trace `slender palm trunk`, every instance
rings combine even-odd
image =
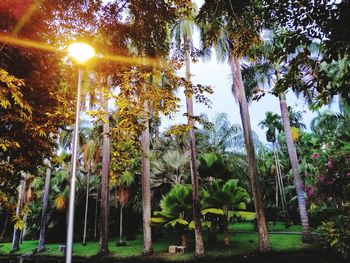
[[[21,181],[20,187],[18,195],[18,203],[16,209],[16,216],[19,216],[22,209],[23,203],[23,199],[25,188],[25,184],[26,184],[25,180],[23,181]],[[19,250],[20,248],[19,244],[20,240],[21,230],[16,229],[14,228],[13,236],[12,245],[11,251],[14,252]]]
[[[119,226],[120,228],[119,231],[120,229],[119,233],[120,231],[119,236],[120,236],[119,241],[120,244],[123,243],[123,205],[121,205],[120,208],[120,226]]]
[[[44,193],[42,203],[42,211],[40,229],[39,242],[37,250],[38,253],[45,251],[46,237],[47,217],[48,206],[49,196],[50,183],[51,175],[51,163],[48,161],[46,172],[44,189]]]
[[[308,220],[308,216],[305,201],[304,192],[302,187],[303,185],[302,180],[300,174],[300,169],[297,155],[296,148],[293,141],[290,124],[289,117],[288,108],[284,92],[279,94],[280,105],[284,129],[288,151],[294,177],[294,182],[296,189],[299,207],[299,211],[301,220],[302,228],[302,238],[303,242],[312,242],[312,237]]]
[[[99,194],[99,190],[97,187],[96,192],[96,197],[95,210],[94,225],[94,240],[98,239],[97,238],[97,234],[98,222],[98,202]]]
[[[5,220],[3,229],[0,235],[0,242],[4,240],[5,240],[6,229],[7,229],[9,218],[9,213],[7,213]]]
[[[85,209],[84,224],[83,241],[82,245],[86,245],[86,241],[87,225],[88,210],[89,196],[89,190],[90,180],[91,168],[91,164],[89,161],[89,167],[87,175],[87,183],[86,196]]]
[[[233,85],[232,90],[234,95],[239,102],[240,112],[244,133],[245,143],[248,161],[248,168],[251,181],[251,186],[252,190],[255,209],[257,215],[257,219],[259,236],[259,248],[261,252],[268,252],[271,248],[267,232],[266,223],[263,206],[261,192],[259,184],[257,165],[251,127],[248,104],[242,79],[240,64],[240,59],[232,57],[230,63],[233,81]]]
[[[195,136],[194,125],[192,117],[194,116],[193,105],[192,90],[184,92],[186,93],[186,102],[188,118],[188,123],[190,127],[189,134],[189,141],[190,163],[190,169],[192,188],[193,211],[193,215],[195,226],[195,256],[204,256],[204,246],[201,228],[200,206],[199,193],[200,190],[198,181],[196,159],[196,141]],[[184,37],[185,52],[186,72],[186,81],[190,82],[190,58],[189,49],[190,43],[189,38],[185,32]]]
[[[282,209],[285,213],[286,206],[286,202],[284,188],[282,176],[280,163],[278,151],[277,150],[275,144],[273,144],[274,157],[275,161],[276,171],[276,187],[280,188],[279,189],[280,196],[282,208]]]
[[[224,215],[223,218],[224,223],[223,221],[224,226],[223,226],[224,242],[225,246],[229,246],[229,231],[228,227],[229,223],[228,222],[227,215]]]
[[[150,141],[149,118],[149,113],[150,111],[148,101],[144,101],[144,107],[145,111],[144,122],[145,127],[141,137],[142,159],[142,166],[141,170],[142,174],[141,180],[142,188],[142,193],[143,215],[143,226],[144,248],[144,252],[143,250],[144,255],[149,255],[153,253],[152,241],[151,226],[150,222],[151,214],[151,200],[150,177],[150,161],[149,157],[150,153]]]
[[[180,225],[182,226],[179,226],[180,238],[180,242],[179,242],[181,246],[187,247],[188,245],[188,234],[184,226]]]
[[[104,255],[109,253],[108,244],[108,228],[109,206],[109,190],[108,186],[109,180],[110,151],[109,123],[108,102],[107,96],[109,87],[107,81],[102,81],[103,89],[103,106],[105,113],[105,120],[103,126],[103,135],[102,158],[102,168],[101,191],[101,200],[100,223],[100,244],[99,253]]]

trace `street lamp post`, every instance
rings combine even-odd
[[[73,137],[72,146],[71,169],[70,188],[69,200],[68,223],[67,231],[66,254],[66,263],[71,263],[72,259],[73,236],[74,220],[75,189],[76,176],[77,162],[78,138],[79,134],[79,121],[80,107],[81,87],[82,75],[82,71],[79,67],[78,75],[77,94],[76,102],[75,123],[73,133],[74,131]],[[68,51],[69,55],[79,64],[82,65],[84,64],[95,55],[94,49],[90,46],[84,43],[74,43],[69,46]]]

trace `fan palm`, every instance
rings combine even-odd
[[[255,213],[238,211],[246,209],[246,205],[250,202],[250,198],[248,192],[243,188],[238,186],[238,180],[231,179],[230,181],[224,182],[220,180],[216,180],[212,181],[207,190],[203,190],[203,207],[202,214],[204,215],[208,213],[222,215],[224,226],[224,242],[227,247],[229,244],[229,233],[228,226],[229,220],[233,217],[239,217],[251,220],[255,218]]]
[[[192,191],[190,185],[176,184],[171,189],[168,193],[161,199],[160,204],[161,211],[154,212],[155,217],[151,218],[153,223],[162,223],[166,227],[173,227],[177,226],[180,236],[180,243],[183,247],[188,245],[187,228],[190,223],[193,216],[191,212],[193,208],[191,199]]]
[[[151,180],[151,184],[153,188],[164,187],[169,189],[173,185],[184,183],[188,177],[187,172],[187,168],[189,164],[189,152],[183,152],[176,150],[168,150],[163,156],[157,159],[153,159],[151,163],[151,169],[153,173]]]

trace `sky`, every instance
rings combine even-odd
[[[197,115],[204,113],[209,117],[209,120],[213,120],[217,114],[224,112],[229,116],[230,123],[241,124],[239,108],[231,92],[231,85],[232,85],[230,69],[228,63],[218,63],[215,57],[215,52],[213,52],[212,60],[206,62],[200,61],[191,65],[192,82],[195,84],[208,85],[214,87],[214,93],[209,96],[212,103],[212,108],[208,108],[204,105],[194,104],[194,114]],[[280,115],[280,111],[278,98],[270,94],[266,94],[263,98],[258,101],[251,102],[249,107],[251,120],[252,129],[256,132],[261,141],[266,142],[265,131],[260,128],[258,123],[265,118],[265,112],[270,111],[274,112]],[[293,107],[293,109],[303,112],[303,121],[309,130],[309,125],[312,119],[317,116],[317,112],[312,112],[303,98],[298,99],[291,91],[287,93],[287,99],[288,105]],[[181,107],[180,111],[172,121],[165,117],[162,120],[162,129],[164,130],[172,125],[180,123],[186,123],[186,119],[183,115],[186,109],[185,97],[182,90],[178,90],[178,94],[181,99]],[[195,32],[193,39],[195,47],[199,47],[199,33]],[[204,0],[195,0],[199,8],[203,4]],[[337,106],[335,102],[331,107],[332,110],[337,110]],[[326,109],[330,107],[322,107],[320,112]],[[184,71],[178,73],[184,77]]]

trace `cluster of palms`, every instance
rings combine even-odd
[[[68,21],[58,17],[51,21],[52,25],[62,24],[62,31],[57,31],[55,41],[59,42],[66,35],[65,28],[67,23],[78,32],[86,30],[88,35],[96,35],[96,44],[102,50],[112,50],[138,58],[136,65],[116,67],[109,61],[93,67],[87,85],[94,87],[86,95],[94,106],[92,115],[101,121],[92,131],[81,136],[80,145],[78,181],[76,204],[85,199],[83,243],[87,241],[89,196],[93,196],[96,205],[94,219],[94,238],[97,234],[97,219],[99,210],[100,254],[108,253],[110,193],[113,188],[116,203],[120,206],[120,243],[122,243],[123,210],[131,195],[132,185],[136,186],[133,206],[141,200],[144,246],[144,254],[152,254],[151,210],[157,207],[160,199],[160,211],[154,214],[161,217],[153,220],[173,226],[178,225],[184,232],[184,225],[195,230],[195,255],[204,256],[204,244],[202,236],[202,224],[209,226],[208,214],[220,215],[224,225],[225,244],[228,244],[228,222],[236,213],[235,209],[245,208],[250,199],[244,187],[251,192],[256,215],[260,249],[263,253],[271,248],[267,231],[264,209],[264,193],[260,190],[259,170],[263,173],[260,156],[256,155],[256,139],[251,128],[249,106],[250,95],[269,91],[272,87],[280,102],[281,112],[281,121],[270,112],[261,126],[267,128],[267,140],[273,144],[273,164],[276,175],[276,206],[281,199],[282,210],[286,210],[285,183],[276,132],[283,130],[287,155],[292,171],[303,232],[303,240],[308,243],[312,239],[309,225],[303,186],[295,141],[301,126],[297,121],[301,116],[291,116],[285,96],[287,87],[280,87],[281,80],[290,78],[291,66],[288,62],[294,58],[270,59],[284,51],[283,43],[279,43],[274,37],[279,32],[274,32],[272,37],[264,40],[259,36],[263,26],[254,15],[255,7],[250,3],[207,0],[198,12],[191,1],[184,1],[177,12],[167,1],[160,1],[151,6],[146,0],[114,2],[104,6],[100,1],[84,3],[77,1],[77,5],[96,13],[96,17],[88,19],[84,17],[70,18],[71,8],[67,7]],[[191,83],[191,61],[193,25],[195,20],[200,26],[203,47],[200,54],[207,57],[214,47],[219,58],[229,63],[232,77],[232,92],[239,105],[242,125],[242,130],[236,125],[228,125],[226,116],[222,115],[213,122],[213,127],[196,131],[196,117],[193,110],[193,97],[197,98],[196,89]],[[16,215],[19,219],[25,202],[24,193],[36,185],[43,185],[42,211],[38,252],[45,249],[45,229],[50,223],[50,205],[55,204],[57,209],[64,209],[67,197],[70,165],[67,157],[47,160],[42,172],[45,176],[45,182],[41,184],[24,179],[19,194]],[[181,141],[170,139],[152,130],[152,125],[161,114],[169,114],[177,109],[174,89],[181,85],[185,87],[187,118],[186,132],[180,135]],[[178,48],[173,52],[184,60],[185,68],[185,79],[176,78],[173,73],[179,68],[161,68],[170,57],[170,44],[174,39]],[[16,230],[13,249],[17,250],[21,232]],[[107,99],[114,100],[117,106],[111,114]],[[296,86],[303,82],[303,77],[294,76]],[[244,188],[239,187],[236,180],[231,180],[234,174]],[[62,143],[59,150],[67,150],[67,143]],[[63,141],[67,134],[63,131],[59,134]],[[168,33],[172,27],[174,38]]]

